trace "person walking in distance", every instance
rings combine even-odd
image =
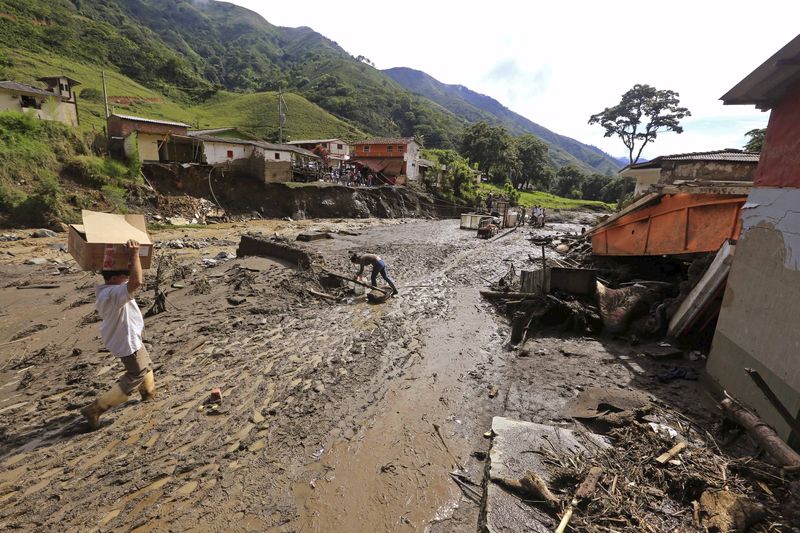
[[[357,275],[358,278],[363,274],[365,267],[368,265],[372,265],[371,282],[372,287],[376,287],[377,276],[380,274],[392,289],[394,295],[398,294],[398,291],[392,279],[387,275],[385,263],[380,256],[373,254],[364,254],[360,255],[355,253],[351,257],[351,262],[360,265],[360,269]]]
[[[139,242],[130,239],[125,246],[130,258],[130,271],[103,271],[104,284],[96,286],[96,309],[102,320],[100,331],[102,340],[110,352],[119,359],[126,371],[114,386],[81,411],[91,428],[96,429],[99,425],[99,417],[106,411],[127,401],[129,395],[138,389],[143,401],[153,400],[155,396],[155,385],[151,359],[142,342],[143,316],[133,296],[143,283],[143,277],[139,254]]]

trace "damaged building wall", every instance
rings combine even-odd
[[[209,164],[214,165],[234,160],[248,158],[252,156],[254,149],[253,145],[234,143],[228,143],[204,141],[203,144],[206,161]]]
[[[662,166],[660,178],[658,182],[664,184],[671,184],[679,180],[707,180],[730,181],[752,181],[756,168],[756,162],[708,161],[665,161]]]
[[[753,190],[742,213],[743,229],[729,278],[707,367],[710,374],[737,398],[755,408],[764,421],[773,426],[783,438],[788,438],[789,426],[777,413],[743,369],[750,367],[758,370],[778,397],[795,417],[800,411],[800,332],[796,327],[796,317],[800,315],[800,189],[759,188]]]
[[[797,318],[800,314],[800,83],[795,83],[772,110],[767,130],[765,145],[748,200],[741,212],[742,232],[728,282],[708,364],[708,372],[735,397],[756,409],[764,421],[773,426],[784,439],[789,439],[789,426],[745,373],[745,367],[755,368],[796,420],[800,413],[800,331],[797,327]],[[795,438],[791,443],[796,447],[800,445]]]

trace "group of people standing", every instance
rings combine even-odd
[[[323,181],[353,187],[371,187],[378,184],[375,175],[371,172],[361,172],[352,168],[335,168],[330,171],[325,173]]]
[[[536,205],[531,208],[530,223],[532,225],[535,227],[544,227],[546,214],[545,212],[545,208],[539,205]]]

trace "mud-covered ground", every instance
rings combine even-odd
[[[93,287],[100,277],[70,269],[71,258],[56,247],[64,237],[0,242],[0,529],[79,531],[101,530],[404,531],[475,531],[478,527],[480,508],[447,475],[458,468],[480,486],[489,442],[482,437],[496,415],[563,425],[562,406],[587,386],[619,386],[643,389],[707,426],[716,417],[710,400],[695,380],[662,384],[654,377],[673,364],[640,356],[641,348],[606,339],[540,336],[527,343],[524,357],[506,347],[509,325],[477,291],[506,271],[511,261],[518,270],[529,265],[529,227],[490,242],[476,239],[473,232],[458,230],[458,221],[360,220],[295,222],[266,221],[154,233],[155,240],[181,242],[158,250],[175,254],[180,267],[168,281],[168,312],[145,319],[145,341],[155,363],[158,399],[146,404],[135,398],[104,416],[101,430],[87,431],[77,411],[117,379],[121,368],[99,341],[99,323],[93,309]],[[287,264],[259,257],[236,258],[205,267],[201,260],[235,250],[240,234],[254,230],[289,237],[314,229],[347,231],[305,245],[321,253],[328,269],[352,273],[346,254],[353,249],[381,254],[401,293],[380,306],[358,299],[334,302],[311,295],[309,276]],[[223,400],[219,411],[199,410],[213,387],[221,387]],[[552,224],[548,231],[580,228],[574,224]],[[153,292],[143,294],[139,305],[146,311]],[[34,256],[48,261],[42,265],[21,264]],[[582,215],[572,221],[589,223],[591,215]]]

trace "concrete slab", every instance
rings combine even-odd
[[[519,479],[529,470],[535,472],[546,482],[550,481],[549,467],[542,460],[546,457],[538,452],[544,448],[557,453],[572,454],[582,453],[586,457],[591,456],[598,447],[602,448],[610,446],[601,436],[546,425],[514,420],[503,417],[493,417],[492,429],[495,434],[490,452],[490,479],[499,478],[508,478]],[[493,533],[548,532],[554,530],[558,524],[557,520],[533,504],[528,504],[490,480],[487,488],[486,511],[486,530]]]

